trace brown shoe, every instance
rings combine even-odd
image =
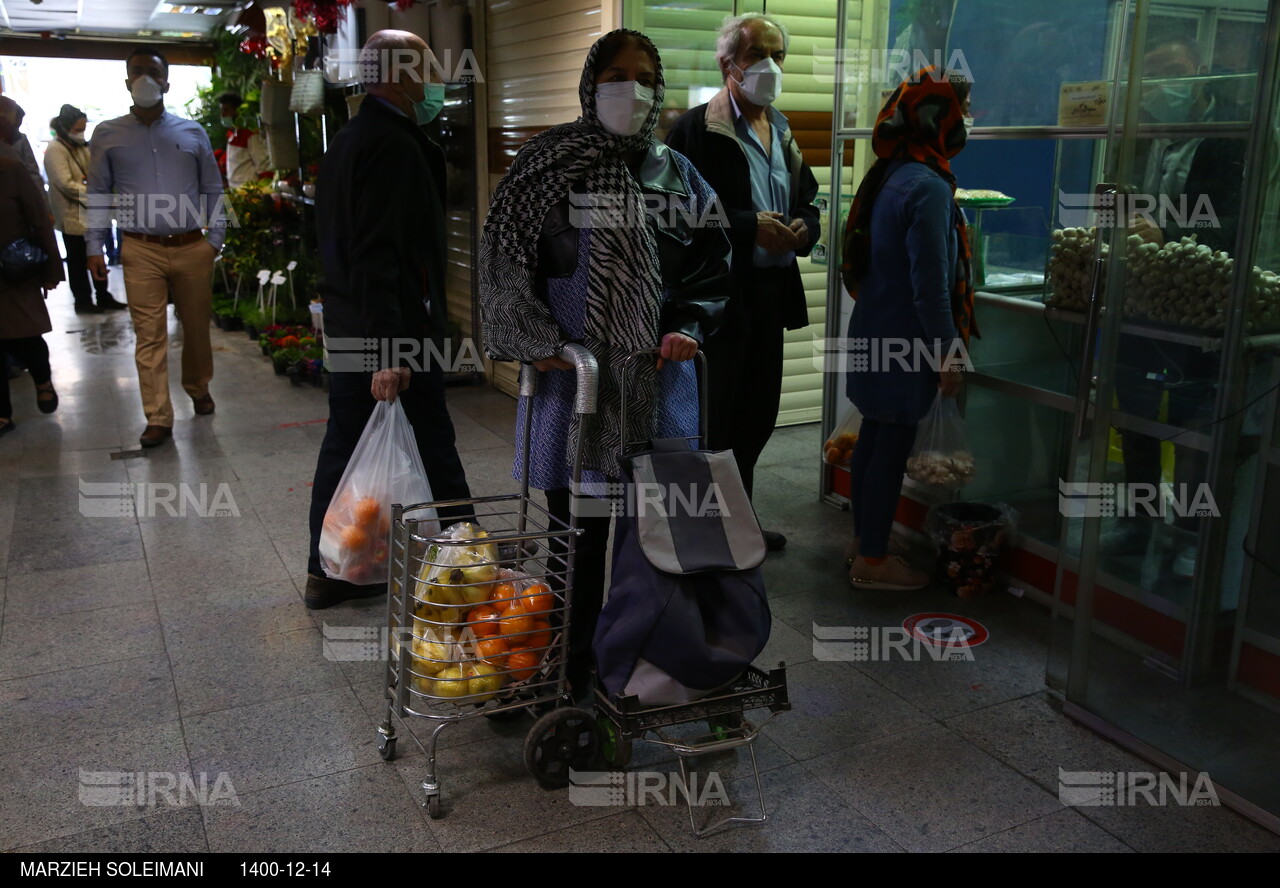
[[[139,440],[140,444],[145,448],[155,447],[161,444],[172,435],[172,429],[168,427],[153,425],[147,425]]]
[[[877,566],[869,563],[860,555],[855,560],[849,574],[849,579],[854,588],[867,589],[907,591],[923,588],[929,584],[929,574],[912,569],[901,556],[889,556]]]
[[[211,395],[207,394],[198,398],[193,398],[193,402],[194,412],[198,415],[212,415],[216,407]]]

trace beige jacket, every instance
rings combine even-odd
[[[83,212],[86,207],[86,179],[89,166],[90,150],[88,146],[70,146],[59,137],[50,142],[46,151],[44,161],[45,170],[49,185],[48,192],[56,229],[68,235],[83,236],[85,232],[85,220]]]

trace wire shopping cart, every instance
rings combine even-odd
[[[393,506],[386,675],[387,717],[378,729],[378,750],[385,761],[396,757],[397,721],[420,717],[435,722],[425,744],[411,731],[407,732],[428,757],[424,806],[433,819],[443,816],[436,752],[439,736],[450,725],[468,718],[539,714],[524,743],[525,766],[544,787],[568,786],[570,771],[590,768],[598,748],[593,715],[573,706],[565,687],[577,527],[575,517],[567,525],[530,498],[528,478],[533,402],[539,374],[531,365],[522,366],[519,393],[528,406],[521,445],[523,477],[519,494]],[[578,380],[573,412],[580,429],[595,412],[599,368],[592,354],[580,345],[568,344],[559,357],[574,364]],[[472,521],[441,531],[435,516],[441,510],[473,512]],[[571,470],[574,489],[580,487],[584,433],[579,435]]]

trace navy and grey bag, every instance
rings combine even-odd
[[[649,451],[622,459],[628,490],[626,514],[617,518],[610,592],[596,628],[593,646],[600,682],[610,698],[635,694],[643,705],[669,705],[701,699],[736,679],[764,648],[770,634],[771,618],[759,566],[766,556],[766,545],[731,451],[715,452],[691,449],[686,439],[656,440]]]

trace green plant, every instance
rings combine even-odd
[[[245,324],[261,329],[269,324],[268,318],[264,316],[263,312],[259,311],[254,303],[245,303],[243,300],[240,304],[240,309],[239,314]]]
[[[221,111],[216,97],[229,90],[239,93],[245,100],[236,117],[237,126],[254,125],[259,115],[260,85],[263,78],[270,76],[270,63],[240,51],[241,37],[221,28],[213,33],[214,57],[210,87],[198,90],[196,98],[187,104],[186,109],[188,116],[204,125],[215,149],[225,148],[227,130],[220,123]]]

